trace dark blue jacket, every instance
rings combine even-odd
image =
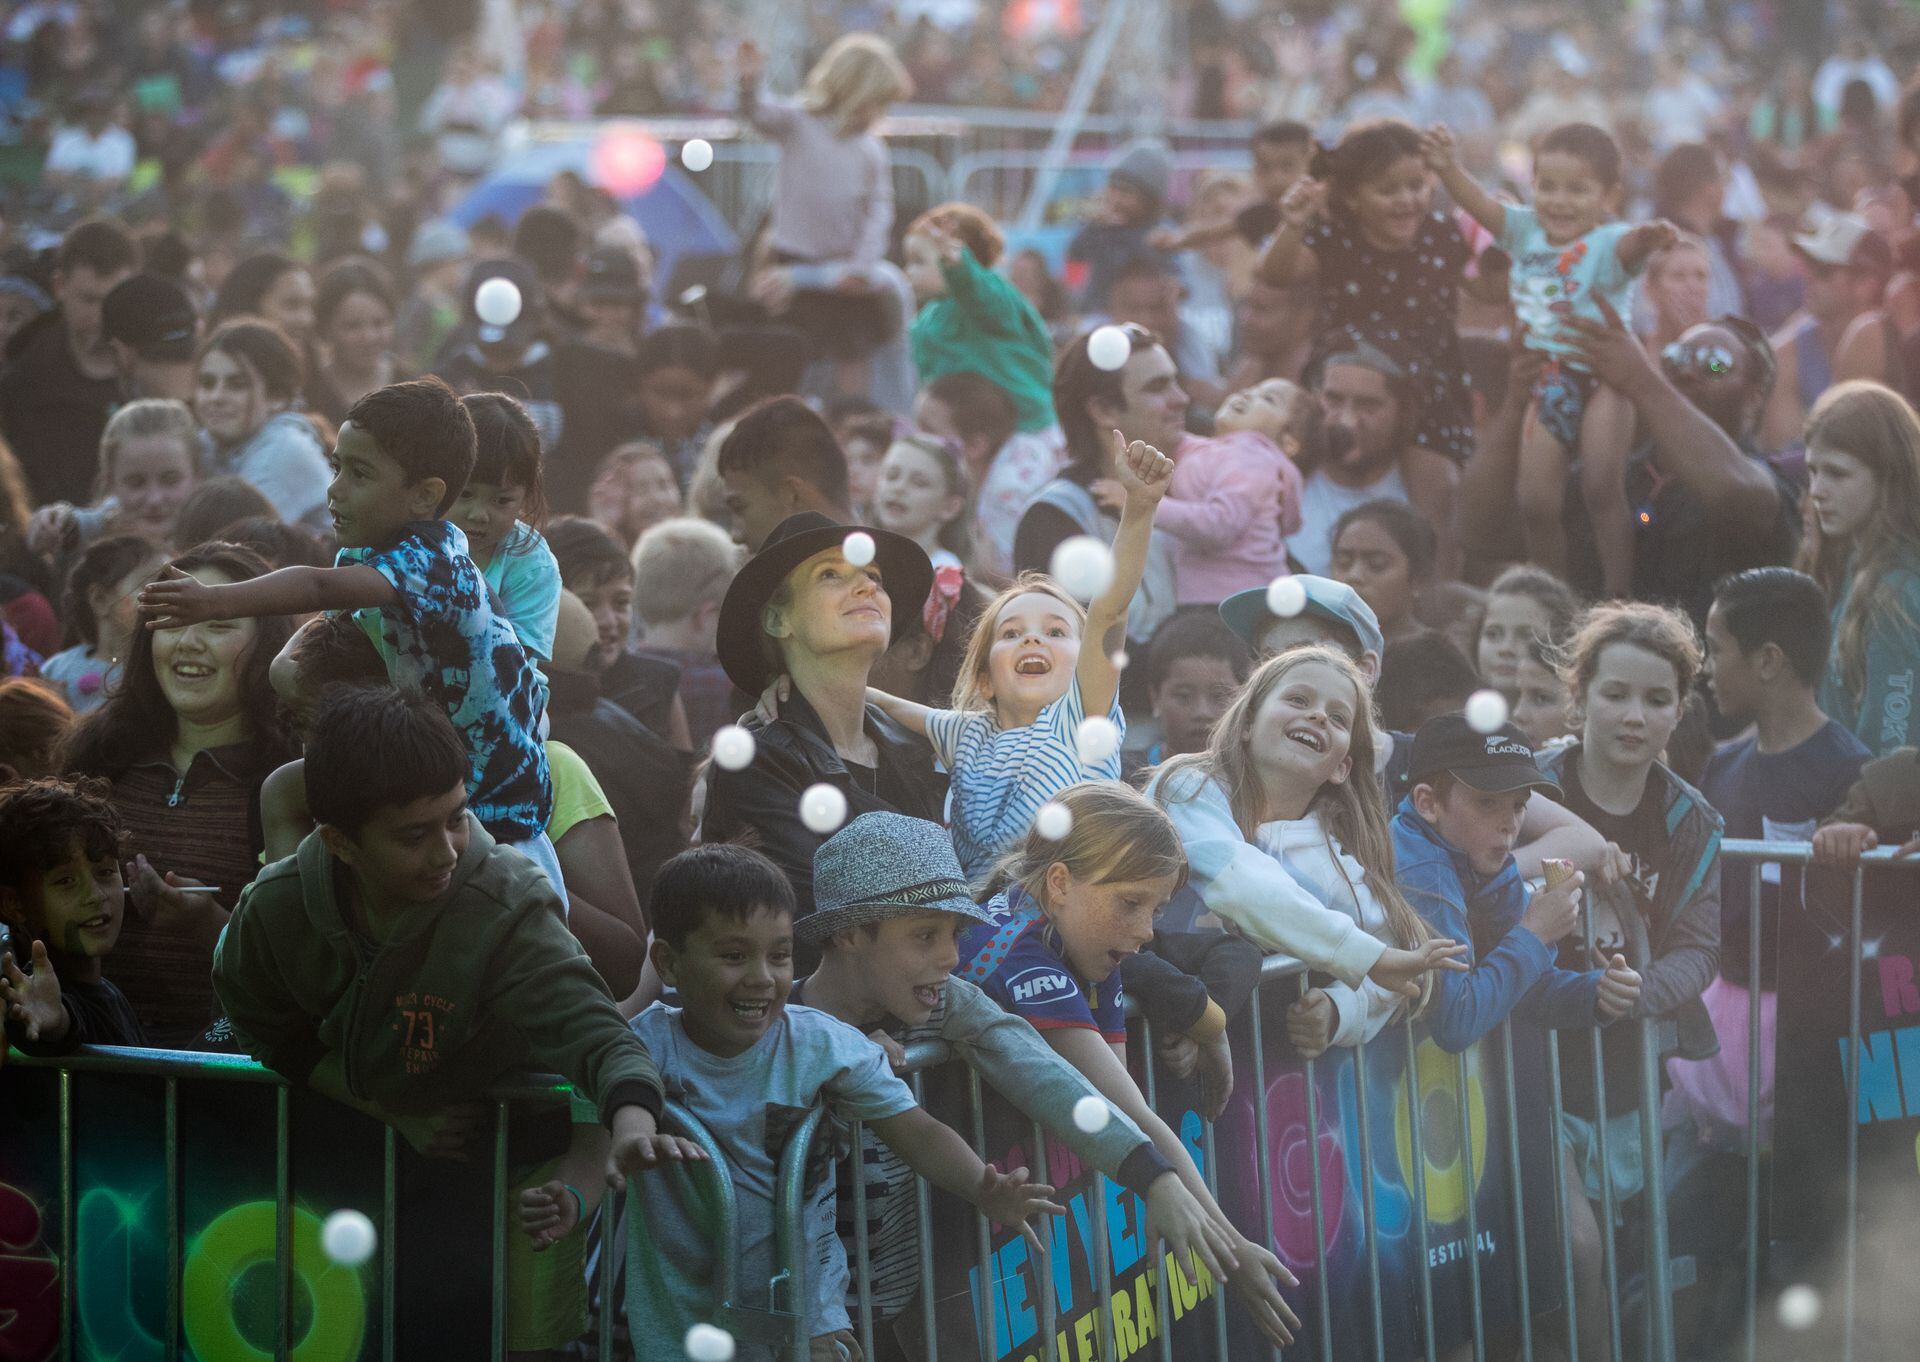
[[[1554,1029],[1594,1025],[1600,971],[1574,972],[1555,966],[1555,951],[1520,923],[1531,896],[1511,855],[1491,878],[1475,873],[1466,854],[1448,842],[1415,810],[1409,795],[1392,821],[1397,881],[1410,904],[1441,936],[1469,944],[1473,965],[1466,973],[1438,971],[1435,996],[1425,1013],[1435,1043],[1450,1054],[1465,1050],[1512,1014]]]

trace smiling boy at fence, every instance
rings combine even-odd
[[[734,1195],[736,1283],[718,1283],[701,1181],[647,1182],[639,1191],[647,1250],[629,1254],[626,1311],[639,1362],[682,1362],[685,1331],[695,1322],[720,1320],[736,1329],[742,1362],[770,1362],[776,1353],[743,1316],[722,1312],[722,1303],[765,1312],[774,1264],[774,1223],[780,1163],[789,1141],[819,1103],[840,1121],[860,1120],[913,1170],[1003,1224],[1022,1226],[1030,1215],[1065,1212],[1050,1201],[1053,1188],[1028,1181],[1025,1168],[1004,1175],[981,1161],[958,1135],[923,1110],[874,1042],[822,1011],[788,1003],[793,986],[794,896],[786,875],[757,851],[721,844],[694,848],[665,863],[653,885],[648,916],[655,933],[653,958],[663,982],[678,992],[680,1007],[656,1003],[633,1020],[633,1029],[660,1059],[667,1092],[705,1126],[722,1148]],[[841,1362],[861,1356],[844,1306],[849,1271],[834,1222],[834,1181],[829,1163],[810,1152],[804,1196],[804,1314],[814,1362]]]

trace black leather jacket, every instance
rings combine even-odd
[[[935,766],[930,744],[891,720],[875,706],[866,706],[864,729],[879,749],[874,777],[855,779],[835,749],[811,705],[797,693],[782,705],[781,718],[768,725],[751,715],[741,721],[757,740],[752,764],[737,772],[710,765],[701,836],[703,841],[744,840],[770,858],[793,882],[800,917],[813,910],[812,878],[813,854],[825,837],[808,830],[799,817],[800,796],[811,785],[824,782],[838,787],[847,797],[849,820],[869,812],[888,811],[941,823],[948,780]]]

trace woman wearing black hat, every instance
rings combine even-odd
[[[729,585],[716,631],[719,658],[728,675],[743,692],[756,696],[782,675],[791,683],[775,720],[750,715],[744,722],[757,744],[750,764],[738,771],[712,766],[702,828],[704,841],[731,839],[748,832],[795,885],[801,916],[812,910],[812,855],[827,834],[808,829],[800,815],[801,796],[811,785],[825,783],[845,795],[848,820],[870,811],[890,811],[939,822],[945,797],[946,779],[935,770],[931,747],[865,702],[868,674],[900,626],[919,618],[934,575],[926,554],[908,538],[877,529],[862,530],[874,542],[873,560],[862,566],[849,561],[843,547],[851,528],[808,511],[783,520]]]

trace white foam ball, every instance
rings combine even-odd
[[[521,315],[523,304],[521,292],[513,280],[500,276],[494,276],[483,281],[475,291],[474,306],[476,315],[481,322],[489,326],[504,328],[513,324]]]
[[[1508,721],[1509,707],[1504,697],[1497,690],[1483,689],[1472,694],[1464,707],[1464,714],[1470,727],[1481,734],[1494,734]]]
[[[1106,325],[1096,329],[1088,339],[1088,357],[1093,366],[1104,371],[1117,371],[1125,365],[1132,352],[1132,344],[1127,332],[1118,326]]]
[[[1127,652],[1123,649],[1113,654],[1111,661],[1116,671],[1124,671],[1129,664],[1130,658]]]
[[[1035,830],[1043,838],[1054,842],[1062,841],[1071,833],[1073,822],[1072,814],[1064,805],[1050,800],[1037,810],[1034,823]]]
[[[731,1362],[735,1355],[735,1340],[728,1331],[708,1323],[696,1323],[689,1328],[685,1336],[684,1347],[690,1362]]]
[[[1062,541],[1053,552],[1049,565],[1050,575],[1071,595],[1078,600],[1090,601],[1101,594],[1112,581],[1114,568],[1111,550],[1106,544],[1091,536],[1077,535]]]
[[[1104,715],[1094,715],[1083,718],[1076,731],[1076,747],[1079,760],[1085,765],[1094,765],[1107,760],[1118,750],[1121,742],[1121,734],[1117,725]]]
[[[876,544],[871,534],[856,530],[845,537],[842,547],[843,558],[851,565],[857,567],[863,567],[872,563],[876,554]]]
[[[1097,1134],[1109,1124],[1111,1117],[1111,1108],[1105,1099],[1091,1094],[1082,1097],[1076,1101],[1072,1114],[1073,1123],[1082,1133]]]
[[[696,173],[705,171],[712,165],[714,158],[713,148],[707,140],[694,137],[683,144],[680,154],[681,161],[686,170]]]
[[[373,1255],[377,1241],[374,1225],[366,1215],[356,1210],[338,1210],[329,1215],[322,1225],[322,1244],[326,1257],[339,1266],[356,1268],[366,1263]]]
[[[1307,604],[1307,595],[1304,587],[1293,575],[1284,575],[1273,580],[1267,588],[1266,601],[1268,611],[1280,618],[1292,618],[1300,614]]]
[[[829,835],[838,830],[846,820],[848,809],[846,796],[838,787],[824,783],[817,783],[807,788],[802,794],[799,811],[803,824],[816,834]]]
[[[1795,1284],[1782,1291],[1777,1301],[1777,1312],[1780,1323],[1786,1328],[1801,1331],[1811,1329],[1820,1317],[1822,1305],[1818,1292],[1811,1285]]]
[[[751,764],[756,750],[756,742],[751,732],[738,724],[728,724],[716,730],[712,738],[711,749],[715,763],[726,770],[739,771]]]

